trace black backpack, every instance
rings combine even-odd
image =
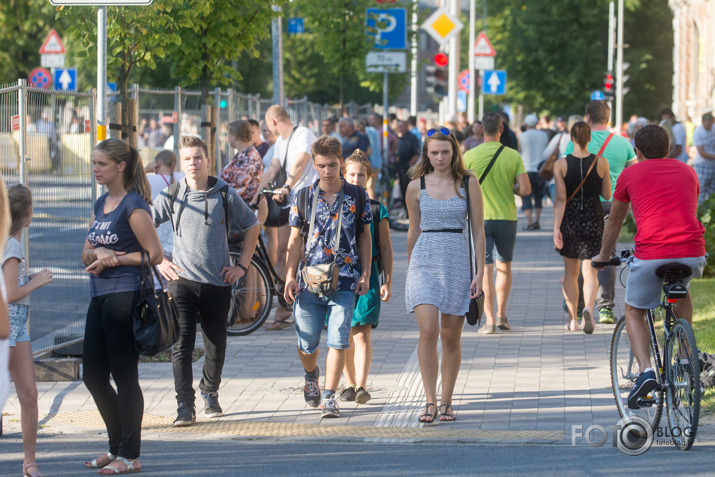
[[[180,182],[175,182],[168,187],[167,193],[169,200],[170,218],[173,229],[175,233],[178,228],[181,215],[178,215],[176,223],[174,221],[174,204],[179,192]],[[229,187],[226,183],[220,190],[225,216],[225,222],[227,237],[231,237],[231,219],[228,201],[228,189]],[[214,177],[209,177],[209,187],[212,187],[216,183],[217,179]]]

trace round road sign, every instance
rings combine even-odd
[[[31,87],[38,88],[46,89],[50,88],[52,82],[51,75],[50,71],[44,68],[34,68],[31,72],[28,78],[28,81]]]
[[[464,70],[459,74],[458,79],[458,85],[459,89],[467,93],[469,93],[470,85],[470,77],[469,70]]]

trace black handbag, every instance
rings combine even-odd
[[[159,279],[160,275],[156,268],[151,266],[148,253],[143,251],[141,257],[141,296],[135,305],[132,319],[133,323],[133,331],[136,349],[139,354],[149,356],[155,355],[173,346],[178,340],[180,335],[179,314],[175,301],[169,291],[165,289],[155,289],[152,273]],[[145,289],[145,284],[149,286],[150,290]]]
[[[469,308],[466,316],[466,320],[469,325],[480,325],[484,311],[485,294],[483,290],[478,297],[470,299]],[[472,245],[471,212],[471,208],[469,192],[469,176],[464,176],[464,182],[463,186],[465,190],[467,205],[467,225],[469,240],[468,244],[470,269],[470,284],[473,279],[474,273],[473,269],[474,263],[472,252]],[[495,159],[499,152],[501,152],[501,147],[494,157]],[[486,176],[486,172],[482,177],[482,179]]]
[[[286,197],[281,201],[274,200],[273,197],[267,197],[268,209],[268,214],[264,225],[271,227],[279,227],[288,224],[289,220],[290,208],[288,205],[288,198]],[[287,141],[285,153],[281,167],[273,180],[273,184],[277,187],[281,187],[286,183],[287,175],[286,165],[289,145],[293,135],[298,127],[294,127]]]

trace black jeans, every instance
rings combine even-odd
[[[399,183],[402,195],[403,205],[407,211],[407,206],[406,195],[407,187],[410,181],[407,173],[409,169],[409,164],[400,164],[399,166],[398,173]]]
[[[140,457],[141,428],[144,406],[143,396],[138,377],[138,354],[135,348],[132,326],[132,311],[139,297],[139,291],[110,294],[92,298],[87,314],[83,350],[83,379],[94,400],[107,428],[110,453],[132,460]],[[116,385],[116,391],[110,382],[110,373]]]
[[[231,300],[231,286],[221,287],[180,278],[169,283],[169,288],[176,302],[179,314],[180,328],[180,340],[174,345],[172,358],[177,402],[193,404],[195,399],[195,392],[193,388],[192,357],[195,344],[197,324],[200,320],[204,344],[204,357],[203,376],[198,387],[203,393],[216,392],[220,386],[222,370],[224,365],[227,335],[226,320]]]

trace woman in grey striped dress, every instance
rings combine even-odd
[[[461,333],[470,298],[478,296],[481,291],[485,256],[482,196],[478,181],[464,167],[458,142],[447,128],[428,130],[421,157],[409,172],[411,178],[406,195],[410,221],[408,235],[408,267],[406,285],[406,301],[408,312],[415,313],[420,331],[418,356],[426,399],[425,411],[419,418],[420,422],[431,423],[439,416],[440,421],[454,421],[456,417],[452,408],[452,396],[461,363]],[[468,183],[472,221],[471,225],[476,261],[476,275],[470,280],[468,245],[464,231],[467,215],[466,192],[463,187],[463,176],[468,176]],[[441,405],[437,408],[437,379],[440,369],[437,346],[439,338],[442,344],[442,382]]]

